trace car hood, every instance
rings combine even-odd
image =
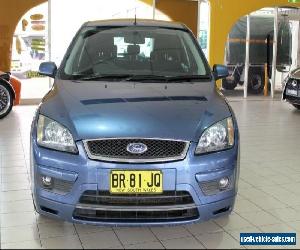
[[[298,68],[294,70],[290,73],[290,76],[291,78],[300,79],[300,68]]]
[[[187,83],[147,83],[125,82],[88,82],[56,80],[52,89],[44,98],[40,110],[41,113],[59,122],[68,128],[73,134],[75,140],[102,138],[120,138],[124,137],[147,138],[163,138],[193,141],[198,141],[201,134],[205,129],[214,123],[231,115],[228,106],[219,92],[217,92],[212,82]]]

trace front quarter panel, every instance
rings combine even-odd
[[[16,78],[12,76],[11,76],[10,80],[10,84],[11,84],[14,90],[15,95],[14,104],[14,105],[18,105],[20,104],[21,94],[21,81]]]

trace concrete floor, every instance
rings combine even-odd
[[[296,111],[293,107],[280,101],[272,101],[268,99],[256,100],[239,100],[232,98],[231,104],[235,111],[239,122],[241,138],[241,174],[239,184],[239,192],[234,212],[228,217],[221,218],[204,223],[187,226],[158,228],[103,228],[70,224],[40,217],[34,212],[29,187],[28,171],[29,165],[29,133],[30,125],[36,106],[24,106],[16,107],[12,113],[5,119],[0,121],[0,158],[1,192],[0,201],[1,213],[1,248],[126,248],[227,248],[244,248],[239,245],[239,232],[298,232],[297,248],[300,248],[300,156],[300,111]]]

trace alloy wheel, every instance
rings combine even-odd
[[[10,107],[11,103],[11,96],[8,89],[1,85],[0,86],[0,116],[6,113]]]

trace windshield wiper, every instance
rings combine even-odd
[[[98,74],[96,75],[77,75],[79,76],[74,75],[75,80],[89,81],[104,80],[111,80],[115,79],[117,80],[121,79],[125,79],[132,76],[133,75],[127,74]]]
[[[100,74],[88,75],[84,74],[82,75],[73,75],[73,80],[91,81],[102,80],[117,80],[134,81],[138,82],[139,81],[153,81],[170,82],[174,82],[178,81],[179,82],[197,80],[207,80],[212,79],[207,75],[184,75],[174,76],[152,75],[143,75],[121,74]]]
[[[197,80],[209,80],[212,78],[208,75],[187,75],[171,76],[153,75],[135,75],[126,79],[126,81],[151,81],[151,80],[167,82],[180,81],[178,82]]]
[[[158,75],[134,75],[129,77],[125,80],[128,81],[153,81],[151,80],[160,81],[165,81],[168,79],[164,76]]]
[[[177,81],[184,81],[201,80],[209,80],[212,78],[208,75],[181,75],[177,76],[170,76],[166,78],[168,82]]]

